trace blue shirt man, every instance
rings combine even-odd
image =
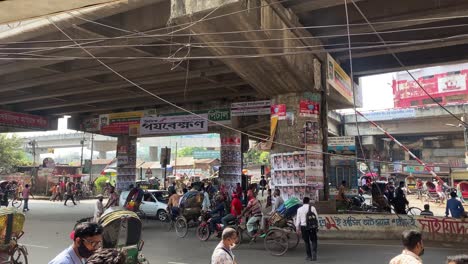
[[[455,192],[451,192],[451,199],[447,201],[446,210],[445,214],[446,214],[447,218],[450,210],[451,217],[456,218],[461,218],[461,217],[464,213],[464,208],[462,204],[459,200],[455,199],[457,198],[457,194]]]

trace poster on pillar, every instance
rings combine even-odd
[[[300,101],[299,114],[300,117],[304,117],[319,118],[320,110],[320,101],[318,101],[307,99],[301,99]]]
[[[279,121],[280,120],[286,120],[286,104],[273,104],[275,105],[271,105],[271,117],[277,117]]]
[[[220,134],[221,144],[221,149],[220,153],[221,159],[221,166],[219,172],[219,176],[223,184],[225,184],[226,188],[230,191],[235,190],[236,183],[241,182],[242,164],[241,139],[241,135],[240,132],[223,130]]]
[[[117,180],[115,184],[116,188],[120,191],[124,190],[128,190],[131,184],[135,184],[136,178],[136,163],[137,141],[136,137],[124,136],[119,136],[117,146]]]
[[[305,151],[299,152],[271,154],[272,174],[272,186],[282,191],[282,196],[285,200],[294,197],[302,199],[306,196],[311,197],[311,196],[316,197],[316,191],[324,188],[323,165],[323,160],[316,156],[310,156],[311,160],[308,159],[309,157]]]

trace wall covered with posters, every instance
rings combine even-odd
[[[220,131],[221,149],[220,153],[221,157],[221,166],[219,172],[219,176],[221,180],[228,188],[228,190],[234,190],[236,183],[241,182],[242,166],[241,138],[240,132],[223,129]]]
[[[117,178],[116,187],[118,191],[124,190],[128,190],[130,185],[135,183],[136,179],[136,164],[137,142],[137,138],[128,136],[119,136],[118,140],[117,149]]]

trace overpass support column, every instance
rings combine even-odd
[[[158,158],[158,147],[152,146],[150,147],[149,148],[149,153],[150,161],[156,161],[160,160]]]
[[[117,149],[117,177],[115,185],[118,191],[127,190],[131,184],[135,184],[136,178],[136,168],[137,138],[125,135],[118,136]]]
[[[219,177],[222,184],[223,182],[230,191],[235,190],[236,183],[241,182],[242,164],[242,147],[241,149],[242,136],[240,132],[235,131],[224,128],[221,128],[219,134],[220,134],[221,148],[221,165],[219,173]]]
[[[294,196],[301,199],[306,196],[314,200],[321,200],[328,199],[328,190],[323,189],[328,186],[326,176],[323,151],[326,145],[327,135],[326,101],[321,99],[323,96],[318,92],[303,92],[301,93],[291,93],[278,95],[273,98],[272,103],[272,119],[271,123],[272,129],[276,129],[276,134],[271,151],[272,179],[274,187],[280,190],[284,199],[290,198]],[[286,116],[281,116],[280,111],[286,107]],[[276,108],[278,112],[277,118],[274,114]]]
[[[99,159],[106,159],[107,155],[107,152],[105,151],[99,151],[98,156]]]

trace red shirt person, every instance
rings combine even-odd
[[[242,209],[242,204],[237,194],[233,193],[232,195],[231,208],[230,214],[229,214],[222,218],[222,222],[224,227],[228,226],[228,223],[234,220],[241,215]]]

